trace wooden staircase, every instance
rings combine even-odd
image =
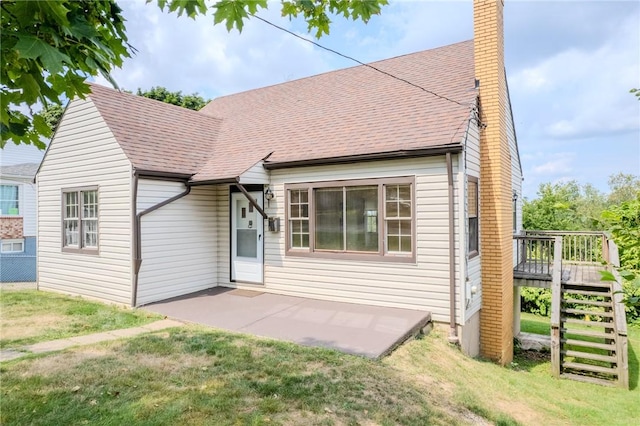
[[[621,278],[615,269],[611,269],[617,281],[584,280],[578,281],[563,280],[562,275],[562,267],[560,263],[562,246],[561,238],[557,236],[554,245],[554,267],[552,272],[551,341],[551,357],[553,373],[558,377],[605,385],[628,388],[628,349],[625,313],[622,298]],[[617,250],[610,255],[617,258]]]
[[[560,301],[557,354],[557,376],[564,378],[605,385],[628,387],[626,328],[623,333],[616,324],[616,302],[613,294],[614,290],[611,282],[560,283]]]

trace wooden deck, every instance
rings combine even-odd
[[[530,262],[524,262],[514,266],[514,285],[519,286],[526,286],[550,288],[553,274],[553,264]],[[599,271],[605,270],[606,266],[594,263],[577,263],[573,264],[563,264],[562,269],[561,278],[562,284],[597,283],[601,282],[601,275]]]

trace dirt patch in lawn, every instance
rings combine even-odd
[[[22,339],[28,338],[40,335],[46,330],[52,329],[63,328],[73,321],[64,315],[54,314],[40,314],[36,316],[13,318],[7,318],[3,315],[2,321],[0,321],[2,333],[2,340],[6,341]]]

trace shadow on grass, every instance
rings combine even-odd
[[[640,370],[640,363],[631,343],[628,343],[628,357],[629,379],[629,389],[632,390],[637,389],[638,385]]]

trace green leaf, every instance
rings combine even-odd
[[[248,16],[244,8],[247,2],[242,0],[224,0],[216,3],[213,7],[215,8],[214,17],[214,24],[224,22],[228,31],[232,30],[234,25],[240,33],[241,32],[244,24],[243,20]]]
[[[32,36],[24,36],[16,43],[15,48],[18,53],[19,57],[26,59],[39,59],[46,70],[52,73],[62,73],[65,64],[72,65],[72,61],[67,55],[62,53],[55,48],[49,45],[39,38]]]
[[[624,270],[619,270],[620,275],[625,279],[629,281],[631,281],[635,279],[636,275],[632,272]]]
[[[599,271],[599,272],[601,275],[601,281],[611,281],[615,282],[617,280],[616,279],[612,272],[604,270],[603,271]]]
[[[30,105],[34,104],[40,96],[40,87],[38,83],[32,74],[23,74],[15,81],[22,89],[23,98],[24,102]]]

